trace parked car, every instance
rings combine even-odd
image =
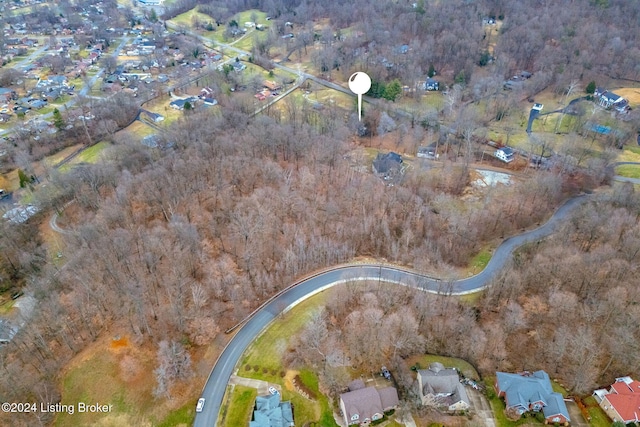
[[[196,412],[202,412],[205,402],[205,398],[199,398],[196,408]]]
[[[268,389],[268,390],[271,395],[275,395],[280,393],[279,392],[275,387],[271,386]]]
[[[385,379],[389,380],[391,379],[391,375],[388,369],[384,366],[382,368],[382,375]]]

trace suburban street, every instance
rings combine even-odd
[[[540,240],[552,234],[563,220],[575,209],[587,200],[588,196],[577,196],[564,203],[545,224],[535,229],[507,239],[497,248],[485,269],[477,275],[464,279],[448,281],[430,277],[397,267],[381,265],[361,265],[339,266],[305,279],[291,286],[266,303],[239,329],[223,351],[211,372],[202,393],[206,401],[203,411],[196,415],[194,427],[215,427],[228,382],[241,356],[254,339],[279,315],[304,300],[335,285],[349,281],[377,281],[414,287],[428,292],[452,295],[462,295],[478,291],[485,287],[510,259],[513,251],[524,244]]]

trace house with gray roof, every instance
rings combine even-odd
[[[393,151],[385,154],[379,153],[373,161],[373,170],[376,175],[386,180],[393,179],[401,176],[403,169],[403,160],[401,156]]]
[[[432,406],[445,409],[451,412],[458,412],[467,410],[470,406],[470,401],[464,386],[460,381],[458,371],[452,368],[445,368],[441,363],[435,362],[430,365],[428,369],[420,370],[417,371],[417,378],[419,390],[419,395],[423,405]]]
[[[340,407],[346,425],[367,425],[372,422],[383,418],[384,412],[395,408],[399,405],[399,401],[396,388],[388,387],[381,389],[377,389],[374,387],[361,387],[361,382],[355,382],[350,384],[350,391],[340,395]],[[355,389],[351,388],[353,385]]]
[[[496,379],[495,388],[498,395],[504,398],[507,411],[514,411],[521,415],[529,411],[538,412],[542,411],[546,421],[552,423],[568,424],[570,421],[570,417],[562,395],[553,391],[548,374],[544,370],[534,372],[510,373],[496,372]]]
[[[249,424],[249,427],[294,427],[293,414],[293,408],[290,401],[284,402],[280,402],[280,394],[277,393],[265,396],[257,396],[252,419]]]
[[[10,342],[18,331],[18,327],[14,325],[8,320],[4,319],[0,319],[0,344],[6,344]]]

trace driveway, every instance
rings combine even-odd
[[[488,399],[481,392],[470,387],[465,387],[471,403],[471,412],[476,415],[479,421],[482,422],[485,427],[495,427],[496,425],[494,415]]]
[[[240,385],[257,389],[259,395],[267,395],[268,393],[269,386],[273,386],[280,391],[280,386],[276,384],[271,384],[265,381],[237,376],[238,375],[232,375],[229,380],[229,384],[236,385]]]
[[[566,405],[571,419],[571,426],[576,427],[589,427],[589,423],[585,420],[580,409],[577,404],[573,401],[569,401],[565,400]]]

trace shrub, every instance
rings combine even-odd
[[[245,371],[250,371],[251,369],[251,368],[250,364],[246,364],[245,367]]]
[[[304,395],[310,399],[314,400],[317,398],[316,393],[303,383],[303,382],[299,375],[296,375],[293,380],[293,383],[296,388],[297,389]]]

